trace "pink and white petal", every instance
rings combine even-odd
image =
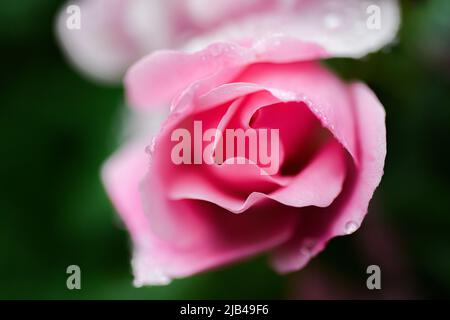
[[[282,102],[291,102],[296,101],[305,103],[313,114],[318,118],[324,127],[328,129],[347,150],[352,156],[356,163],[358,162],[355,137],[355,121],[352,108],[352,101],[348,91],[347,85],[335,75],[325,68],[315,62],[306,61],[297,63],[285,64],[258,64],[252,65],[245,70],[236,80],[240,82],[257,84],[268,91]]]
[[[253,14],[257,12],[267,12],[275,9],[279,1],[277,0],[241,0],[237,2],[236,1],[222,0],[214,0],[214,5],[211,5],[211,0],[185,0],[185,9],[193,24],[194,24],[203,29],[210,28],[222,23],[230,21]]]
[[[340,144],[335,139],[331,139],[318,153],[304,169],[296,176],[292,180],[286,187],[281,188],[269,195],[270,198],[289,206],[298,207],[312,206],[323,207],[328,207],[342,191],[346,173],[345,152]]]
[[[368,87],[360,83],[350,85],[350,90],[354,103],[354,113],[357,120],[359,166],[355,167],[349,159],[348,164],[351,171],[344,185],[344,190],[330,208],[309,208],[302,212],[295,236],[276,250],[272,258],[273,267],[280,272],[288,272],[300,269],[313,257],[325,248],[328,241],[334,237],[355,232],[361,224],[367,212],[370,200],[383,175],[383,170],[386,153],[386,141],[385,112],[383,107],[374,94]]]
[[[151,166],[149,157],[145,155],[143,144],[139,143],[133,143],[120,150],[105,163],[102,172],[102,178],[109,196],[120,216],[124,222],[135,244],[147,243],[149,236],[168,242],[178,247],[186,247],[196,242],[206,232],[199,221],[195,213],[188,210],[183,211],[175,202],[169,204],[165,199],[164,192],[158,182],[158,176],[153,177],[149,170]],[[177,233],[185,228],[192,230],[189,232]],[[149,185],[153,188],[148,191]],[[177,224],[171,219],[176,219]]]
[[[128,98],[132,106],[141,109],[150,109],[173,100],[184,91],[190,87],[195,87],[198,94],[204,93],[216,86],[229,82],[247,65],[258,62],[285,62],[311,60],[325,57],[326,54],[321,47],[313,43],[307,43],[287,37],[277,37],[269,41],[275,41],[280,49],[274,54],[274,48],[257,43],[252,47],[248,48],[234,43],[220,42],[212,44],[200,51],[190,54],[177,51],[158,51],[140,60],[129,69],[125,78],[125,83]],[[214,86],[210,86],[211,77],[214,77]],[[200,88],[204,92],[199,92]]]
[[[377,50],[394,40],[400,24],[400,12],[398,0],[372,0],[368,1],[354,0],[312,0],[284,1],[280,0],[275,9],[257,14],[248,15],[232,21],[220,28],[216,28],[212,31],[199,36],[186,45],[187,50],[194,51],[199,50],[209,43],[220,41],[232,41],[249,44],[256,40],[266,39],[276,35],[291,37],[306,42],[313,42],[324,48],[331,56],[358,58]]]
[[[70,61],[83,73],[96,80],[104,82],[113,82],[119,80],[127,68],[138,56],[137,48],[134,45],[124,29],[124,23],[122,14],[127,8],[127,0],[99,0],[85,1],[74,1],[64,6],[64,8],[57,17],[56,32],[61,45]],[[70,29],[67,25],[68,19],[73,15],[73,11],[65,11],[70,9],[72,5],[76,5],[80,10],[80,29]]]

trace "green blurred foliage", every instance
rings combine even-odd
[[[211,298],[288,298],[294,283],[296,276],[281,277],[270,270],[264,257],[258,258],[174,282],[167,287],[136,288],[132,286],[129,239],[105,194],[99,178],[99,169],[104,161],[117,147],[117,123],[124,104],[122,88],[103,87],[92,83],[78,74],[66,63],[55,41],[53,30],[54,17],[61,3],[55,0],[28,0],[4,3],[0,12],[0,42],[3,56],[0,103],[0,138],[2,151],[0,161],[0,298],[123,299]],[[450,2],[446,0],[402,1],[403,23],[397,42],[385,49],[361,60],[333,59],[326,62],[346,79],[362,79],[375,91],[386,108],[388,133],[388,154],[383,181],[376,194],[377,212],[371,207],[372,214],[380,214],[397,232],[407,255],[422,297],[450,297],[450,125]],[[328,249],[314,261],[364,284],[364,269],[353,251],[357,235],[333,240]],[[82,272],[82,290],[67,290],[65,269],[70,264],[80,265]]]

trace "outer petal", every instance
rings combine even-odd
[[[256,40],[264,44],[266,38],[275,35],[294,38],[303,42],[313,42],[324,48],[333,56],[360,57],[381,47],[394,39],[400,20],[397,0],[373,0],[369,1],[353,0],[246,0],[236,2],[220,0],[212,8],[206,0],[132,0],[80,0],[72,2],[82,7],[82,30],[69,30],[64,26],[68,16],[64,11],[59,15],[57,25],[57,34],[68,56],[81,71],[96,79],[104,81],[117,81],[129,65],[138,58],[156,49],[176,47],[189,38],[194,39],[185,49],[192,51],[202,49],[210,43],[220,41],[237,41],[242,44],[250,45]],[[374,19],[380,17],[379,25]]]
[[[241,41],[245,39],[250,42],[254,39],[263,39],[274,34],[291,37],[306,42],[314,42],[321,46],[333,56],[358,58],[378,49],[392,41],[396,35],[400,21],[399,7],[397,0],[372,0],[368,1],[356,0],[309,0],[285,1],[279,0],[276,8],[255,14],[246,16],[241,19],[230,23],[221,28],[215,29],[208,34],[195,38],[187,45],[188,49],[193,51],[203,48],[206,44],[218,41]]]
[[[357,83],[350,86],[350,90],[354,103],[354,115],[357,125],[359,167],[354,167],[349,160],[349,167],[353,167],[353,173],[349,175],[344,187],[344,191],[331,207],[323,209],[315,208],[303,211],[297,229],[296,236],[278,249],[273,256],[273,265],[279,272],[287,272],[300,269],[314,256],[324,249],[327,242],[333,237],[352,233],[359,228],[367,212],[369,202],[382,177],[386,150],[385,112],[382,106],[371,90],[363,84]]]
[[[68,8],[71,4],[76,5],[80,8],[81,17],[81,24],[80,29],[67,29],[66,22],[71,14],[63,10],[57,18],[56,31],[58,38],[66,54],[73,64],[83,73],[97,80],[104,82],[118,81],[123,75],[129,65],[146,53],[157,48],[165,47],[171,44],[172,30],[166,15],[169,10],[168,1],[129,0],[80,0],[71,2],[63,8]]]
[[[56,26],[57,35],[65,52],[70,60],[84,73],[96,79],[103,81],[109,81],[116,78],[134,58],[136,53],[128,37],[124,32],[123,26],[122,15],[123,11],[126,6],[126,1],[122,0],[96,0],[92,1],[77,1],[72,3],[80,8],[81,15],[80,20],[81,24],[80,29],[71,29],[67,28],[66,23],[71,14],[63,10],[59,15]],[[63,9],[70,8],[67,4]]]
[[[235,215],[211,204],[193,201],[169,201],[164,198],[163,191],[158,189],[157,176],[152,176],[151,168],[144,182],[144,190],[141,189],[141,182],[149,166],[147,158],[143,156],[142,144],[129,146],[111,158],[103,168],[103,179],[109,195],[131,234],[134,245],[133,269],[135,276],[135,285],[140,286],[146,284],[167,284],[171,279],[186,276],[276,247],[292,236],[294,216],[292,209],[268,203],[261,207],[250,210],[242,215]],[[141,192],[145,192],[145,198],[146,212],[141,200]],[[156,208],[163,208],[167,211],[161,211]],[[284,211],[282,216],[278,213]]]
[[[246,69],[236,80],[246,83],[253,83],[265,88],[282,101],[297,101],[304,102],[315,116],[319,119],[324,127],[328,129],[353,157],[356,163],[358,159],[356,155],[355,130],[355,120],[353,116],[351,96],[350,97],[345,83],[335,75],[325,68],[315,62],[306,61],[287,64],[259,64],[253,65]]]

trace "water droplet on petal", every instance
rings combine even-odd
[[[342,23],[341,19],[337,14],[331,13],[329,14],[327,14],[324,18],[324,24],[326,28],[330,29],[334,29],[338,28],[341,24]]]
[[[312,240],[309,240],[304,242],[300,249],[300,254],[304,256],[310,257],[311,255],[312,250],[316,244],[316,242]]]
[[[345,233],[347,234],[351,234],[355,232],[358,228],[359,227],[358,223],[357,223],[353,221],[350,221],[346,223],[345,228]]]
[[[147,145],[145,148],[145,153],[149,154],[147,155],[152,155],[154,151],[156,142],[156,137],[153,137],[150,145]]]

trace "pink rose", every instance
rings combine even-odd
[[[331,55],[322,46],[290,37],[279,35],[238,42],[219,42],[193,54],[170,51],[162,51],[151,54],[134,65],[126,75],[126,86],[130,103],[141,110],[154,110],[172,100],[170,113],[150,146],[144,151],[150,137],[130,142],[106,163],[103,169],[103,178],[109,195],[131,234],[134,245],[133,267],[136,285],[169,283],[171,279],[189,276],[195,273],[270,250],[272,266],[281,273],[298,270],[323,249],[332,237],[353,233],[360,226],[367,211],[369,202],[382,176],[386,151],[385,114],[382,106],[370,89],[361,83],[345,83],[317,61]],[[175,144],[172,133],[181,128],[193,134],[194,121],[202,121],[203,131],[211,128],[230,129],[279,129],[280,151],[275,174],[262,175],[260,163],[232,164],[175,164],[171,156]],[[202,154],[207,145],[202,143]]]
[[[279,1],[276,10],[269,11],[253,8],[238,19],[240,11],[228,2],[217,1],[228,8],[209,15],[202,11],[204,0],[198,0],[190,9],[191,15],[205,26],[200,37],[192,38],[183,48],[194,53],[160,51],[146,57],[129,69],[125,80],[129,99],[144,126],[103,167],[103,179],[109,195],[131,234],[134,243],[133,264],[136,285],[160,284],[259,253],[270,251],[272,264],[277,271],[284,272],[298,270],[323,249],[328,241],[335,236],[352,233],[362,224],[371,197],[381,178],[386,150],[384,110],[370,89],[360,83],[346,84],[319,64],[318,60],[334,56],[359,57],[380,47],[393,39],[399,24],[397,1],[375,0],[368,4],[357,0],[345,0],[346,6],[333,0],[313,1],[309,0]],[[228,130],[271,130],[278,130],[279,145],[270,144],[270,163],[264,163],[259,156],[251,161],[251,144],[222,161],[216,161],[222,134]],[[197,123],[201,123],[201,145],[175,155],[182,132],[196,138]],[[369,4],[376,4],[383,22],[380,29],[370,29],[366,24]],[[155,132],[156,114],[166,114],[171,100],[171,110],[162,126]],[[238,163],[241,158],[249,158],[244,164]],[[205,139],[209,129],[215,133]],[[131,127],[142,127],[133,123]]]
[[[248,0],[232,1],[228,0],[76,0],[68,3],[79,6],[80,12],[80,29],[67,28],[67,21],[71,15],[65,6],[58,17],[57,26],[57,34],[63,48],[69,58],[80,71],[95,79],[103,81],[116,81],[120,79],[127,68],[139,58],[157,49],[186,47],[193,50],[197,50],[212,42],[246,37],[250,38],[268,33],[280,33],[320,44],[329,52],[337,56],[359,57],[378,48],[392,39],[398,26],[398,6],[396,0],[373,0],[369,1],[353,0]],[[381,28],[366,29],[366,23],[371,15],[377,15],[377,7],[382,15]],[[372,5],[375,11],[367,10]]]

